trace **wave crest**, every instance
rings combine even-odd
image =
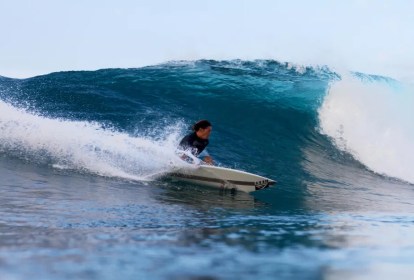
[[[321,132],[331,137],[338,148],[351,154],[367,167],[377,173],[397,178],[414,184],[414,174],[411,169],[414,164],[414,110],[414,99],[413,90],[382,79],[361,79],[357,77],[347,77],[331,84],[323,103],[319,110],[319,119]]]

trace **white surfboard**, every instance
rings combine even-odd
[[[214,187],[224,189],[233,189],[242,191],[248,193],[266,188],[276,183],[271,179],[254,174],[238,170],[210,165],[198,165],[190,168],[181,168],[169,174],[173,179],[192,183],[204,186]]]

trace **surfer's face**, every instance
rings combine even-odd
[[[208,139],[212,129],[212,127],[210,126],[206,128],[200,128],[197,132],[197,136],[202,139]]]

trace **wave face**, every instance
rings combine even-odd
[[[62,72],[21,80],[0,78],[0,151],[5,155],[59,168],[72,169],[104,175],[141,180],[152,174],[167,172],[174,161],[174,148],[193,122],[207,117],[213,124],[213,131],[210,141],[209,151],[220,164],[264,175],[277,180],[279,185],[292,186],[315,184],[351,185],[362,179],[387,181],[388,176],[414,184],[414,178],[409,169],[414,165],[414,117],[413,112],[414,100],[412,91],[390,79],[354,73],[345,78],[324,67],[318,68],[296,66],[275,61],[204,61],[176,62],[136,69],[111,69],[95,71]]]

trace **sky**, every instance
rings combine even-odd
[[[301,65],[326,65],[332,68],[387,76],[414,82],[414,1],[408,0],[301,0],[211,0],[207,1],[187,0],[146,0],[113,0],[0,0],[0,23],[2,30],[0,37],[0,76],[23,78],[59,71],[74,70],[92,70],[106,68],[134,68],[176,60],[214,59],[218,60],[231,59],[271,59]]]

